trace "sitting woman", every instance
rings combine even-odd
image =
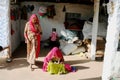
[[[44,59],[43,67],[43,71],[46,71],[54,74],[63,73],[70,72],[71,70],[71,66],[68,64],[64,64],[64,59],[62,53],[58,47],[53,47],[52,49],[47,55]]]

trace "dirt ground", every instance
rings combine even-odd
[[[16,50],[13,54],[12,57],[12,62],[8,63],[6,63],[6,59],[2,58],[0,60],[0,80],[101,80],[102,71],[103,61],[92,61],[88,59],[85,57],[81,57],[79,54],[75,55],[71,55],[65,56],[64,54],[65,63],[67,63],[71,65],[71,66],[75,66],[77,71],[75,72],[70,72],[66,74],[57,75],[53,75],[47,72],[43,72],[42,70],[43,60],[44,58],[47,54],[49,50],[50,49],[44,48],[42,46],[41,51],[39,58],[38,58],[36,63],[37,67],[36,66],[34,71],[32,71],[30,70],[29,65],[26,61],[26,46],[25,44],[21,44]]]

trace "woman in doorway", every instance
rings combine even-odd
[[[38,18],[36,14],[33,14],[30,18],[28,22],[26,23],[24,31],[25,43],[27,43],[27,61],[30,65],[31,70],[33,70],[32,65],[35,65],[35,59],[38,58],[40,51],[40,45],[41,35],[42,33],[41,26],[40,26]]]

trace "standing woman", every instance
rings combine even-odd
[[[38,58],[40,51],[40,43],[42,31],[41,28],[38,18],[36,14],[33,14],[30,18],[28,22],[26,23],[24,31],[25,43],[27,43],[27,61],[30,65],[31,70],[33,70],[32,65],[35,65],[35,59]]]

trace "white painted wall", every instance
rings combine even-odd
[[[103,67],[102,80],[120,80],[120,52],[117,51],[119,39],[120,35],[119,36],[120,32],[120,0],[111,0],[110,2],[109,0],[108,7],[109,14],[108,21],[108,26],[106,40],[105,50],[104,61]],[[112,78],[116,78],[117,79],[112,79]]]
[[[51,32],[51,30],[53,27],[57,28],[57,31],[60,36],[60,31],[65,29],[64,26],[64,24],[63,24],[65,20],[65,12],[62,11],[65,4],[66,8],[66,12],[77,13],[81,13],[82,15],[81,14],[81,19],[87,20],[93,16],[93,6],[91,5],[84,5],[78,4],[62,3],[49,3],[45,2],[47,3],[43,2],[24,2],[23,1],[22,6],[25,5],[29,5],[27,4],[31,5],[31,4],[35,6],[35,8],[33,12],[28,14],[28,19],[29,17],[32,13],[37,13],[37,14],[39,17],[41,26],[42,26],[43,35],[42,36],[42,40],[44,40],[48,38]],[[55,5],[56,15],[53,19],[48,19],[47,17],[41,18],[40,17],[38,14],[39,7],[42,5],[48,6],[49,5],[53,4],[52,5],[54,4]],[[26,21],[24,20],[22,20],[21,23],[21,28],[20,26],[21,30],[21,35],[22,41],[24,41],[23,30],[24,32],[23,28],[24,29]]]
[[[9,9],[10,5],[9,4],[9,0],[0,0],[0,46],[4,47],[2,48],[10,46],[10,29],[9,24],[10,26],[9,21],[10,23],[9,16]],[[6,50],[3,54],[1,53],[0,52],[0,57],[2,56],[4,56],[2,57],[7,56],[7,52]]]
[[[12,53],[20,44],[20,40],[21,42],[20,35],[20,28],[19,24],[20,24],[19,20],[15,21],[11,21],[12,27],[15,32],[14,33],[11,37],[11,47],[12,45],[11,49],[12,47]]]
[[[12,29],[14,30],[14,34],[12,35],[11,36],[11,51],[13,52],[19,45],[21,40],[20,37],[20,19],[15,20],[11,20],[10,24],[10,28],[12,24]],[[11,5],[10,8],[12,9],[16,9],[17,8],[18,10],[19,6],[17,5]],[[18,17],[20,18],[20,16]]]
[[[93,16],[93,6],[87,5],[76,4],[64,3],[55,3],[39,2],[24,2],[23,1],[22,6],[25,5],[34,5],[35,7],[33,12],[31,13],[28,13],[28,19],[32,13],[35,13],[39,16],[40,23],[42,27],[43,34],[42,36],[42,40],[48,39],[48,38],[50,35],[52,28],[54,27],[56,28],[59,35],[60,35],[60,31],[65,29],[63,24],[65,20],[65,12],[62,11],[65,4],[66,8],[66,12],[77,13],[81,13],[82,15],[81,14],[81,19],[87,20],[88,19]],[[1,2],[4,1],[5,3],[5,4],[1,3],[0,4],[0,26],[1,24],[0,29],[0,37],[1,35],[0,42],[0,46],[1,44],[4,48],[5,47],[9,45],[11,46],[11,52],[13,52],[19,45],[21,41],[24,41],[24,37],[23,35],[25,24],[28,21],[26,20],[15,20],[17,21],[11,20],[9,22],[10,16],[7,15],[11,14],[9,12],[10,8],[16,8],[19,6],[17,5],[10,5],[8,1],[6,4],[6,2],[5,0],[1,0]],[[55,4],[53,5],[55,5],[56,15],[53,19],[48,19],[47,17],[41,18],[40,17],[38,14],[39,7],[42,5],[46,6],[51,5]],[[12,27],[15,32],[12,36],[9,31],[10,31],[12,30],[10,28],[12,23]],[[10,37],[11,43],[9,40]],[[7,6],[5,5],[7,4]],[[4,16],[6,17],[3,17]],[[4,31],[5,30],[7,31]]]

